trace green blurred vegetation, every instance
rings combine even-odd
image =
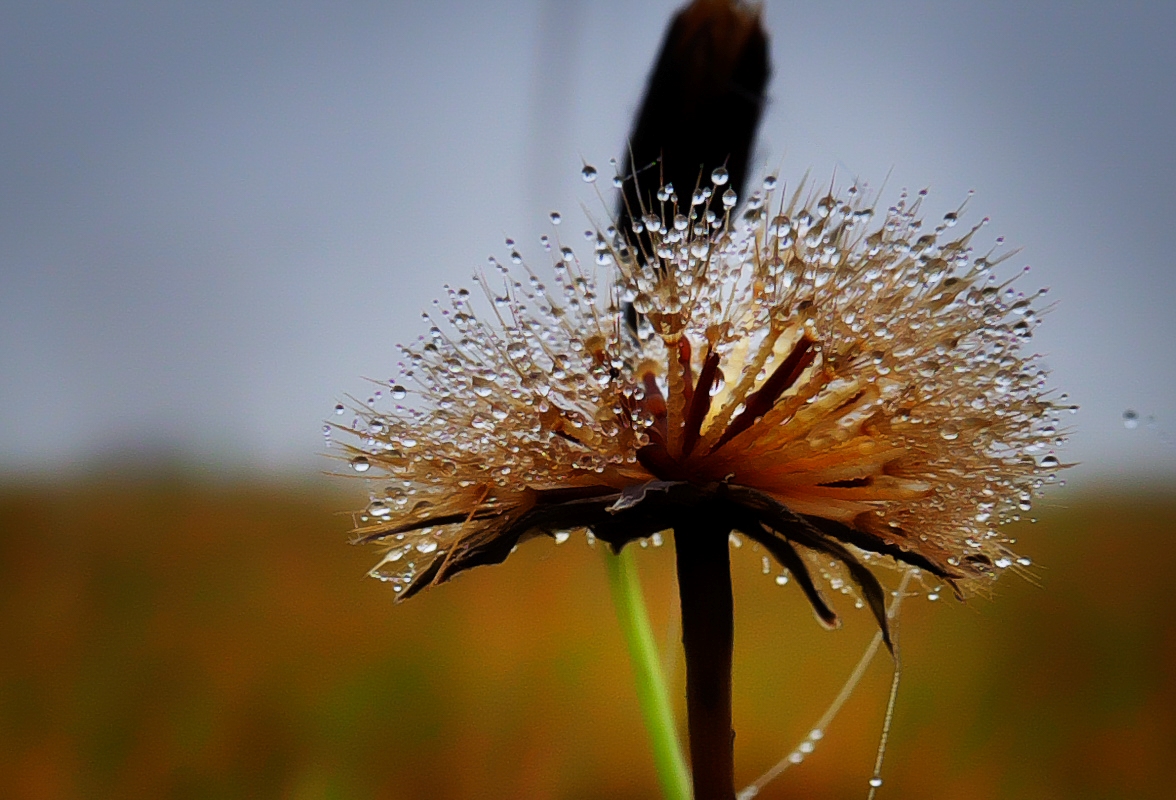
[[[600,558],[579,537],[558,546],[546,540],[525,544],[502,566],[479,569],[396,607],[389,588],[363,576],[377,553],[345,545],[349,517],[337,513],[362,495],[316,485],[217,484],[174,477],[163,481],[98,479],[0,490],[0,798],[645,798],[656,796],[656,780]],[[1169,496],[1090,496],[1063,489],[1021,533],[1040,586],[1006,575],[992,600],[912,599],[900,620],[904,669],[881,798],[1169,798],[1176,778],[1176,629],[1170,609],[1176,565],[1176,502]],[[794,586],[781,588],[761,572],[761,554],[746,545],[733,556],[736,586],[736,754],[740,780],[747,783],[792,749],[831,700],[874,632],[869,614],[839,603],[847,622],[838,633],[821,631]],[[890,665],[881,657],[813,755],[764,791],[764,798],[864,798],[889,684]],[[656,632],[673,640],[673,554],[665,546],[638,554]],[[671,673],[680,694],[681,661]]]

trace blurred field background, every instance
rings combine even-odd
[[[364,576],[378,554],[347,546],[348,510],[367,500],[362,487],[310,477],[323,468],[321,427],[335,402],[393,374],[396,348],[425,330],[418,315],[447,283],[461,286],[509,234],[537,267],[550,209],[565,211],[567,237],[578,239],[579,206],[598,209],[579,172],[619,154],[668,18],[683,0],[542,0],[339,3],[45,3],[0,3],[0,614],[0,800],[75,798],[651,798],[657,787],[600,559],[583,541],[527,543],[510,559],[395,607],[390,588]],[[1051,493],[1022,534],[1041,586],[1007,576],[991,601],[909,600],[902,613],[904,676],[880,798],[1174,798],[1176,791],[1176,628],[1171,610],[1176,554],[1176,317],[1171,222],[1176,216],[1176,105],[1161,88],[1176,83],[1176,4],[768,0],[763,7],[776,65],[755,162],[793,184],[803,174],[887,185],[885,199],[929,185],[937,215],[977,191],[968,213],[1023,250],[1007,269],[1033,265],[1023,290],[1049,284],[1056,306],[1033,341],[1081,411],[1062,459],[1082,462],[1071,488]],[[739,780],[750,781],[794,748],[836,693],[874,631],[867,614],[846,609],[843,630],[822,632],[794,587],[777,587],[747,547],[736,554],[736,755]],[[880,657],[813,755],[764,791],[764,798],[864,798],[889,688],[890,666]],[[672,551],[640,553],[656,631],[672,641]]]
[[[0,798],[57,798],[645,798],[658,796],[652,766],[599,555],[578,537],[560,546],[546,540],[525,544],[502,566],[478,569],[398,607],[388,586],[363,577],[376,553],[345,545],[349,518],[339,513],[363,494],[358,485],[207,480],[176,471],[149,478],[11,485],[0,493]],[[1023,550],[1035,558],[1041,587],[1006,575],[993,600],[910,599],[900,615],[903,673],[882,798],[1168,798],[1176,759],[1176,628],[1170,610],[1176,561],[1176,504],[1170,494],[1132,495],[1061,490],[1053,492],[1036,525],[1023,525]],[[736,750],[739,781],[748,783],[794,747],[832,699],[874,631],[867,613],[841,606],[847,622],[839,632],[822,632],[794,586],[777,587],[746,544],[736,554]],[[814,753],[763,792],[765,798],[864,798],[889,687],[890,664],[881,656]],[[658,635],[672,636],[672,549],[643,550],[638,558]]]

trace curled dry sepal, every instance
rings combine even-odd
[[[702,518],[755,539],[791,574],[826,625],[837,619],[819,584],[847,594],[854,585],[886,633],[883,591],[870,565],[916,566],[965,594],[1021,563],[1001,525],[1019,517],[1060,466],[1052,452],[1065,402],[1046,391],[1044,369],[1025,348],[1037,321],[1036,299],[991,276],[995,256],[972,247],[981,224],[955,235],[956,213],[925,229],[920,218],[921,193],[876,214],[862,190],[852,185],[841,197],[800,187],[787,193],[769,176],[738,216],[721,168],[708,184],[682,195],[667,185],[658,193],[659,207],[634,213],[631,231],[597,230],[592,258],[582,261],[560,241],[548,242],[555,268],[540,276],[512,249],[510,262],[475,278],[488,298],[488,311],[479,316],[466,289],[448,289],[448,303],[425,315],[432,326],[405,354],[390,395],[410,399],[390,410],[360,406],[347,443],[349,466],[371,480],[371,502],[358,518],[357,539],[382,545],[384,558],[372,572],[404,598],[473,566],[501,562],[522,540],[586,529],[618,550],[628,542]],[[626,302],[641,314],[635,335],[624,323]]]

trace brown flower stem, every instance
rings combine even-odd
[[[702,518],[675,525],[675,545],[685,659],[689,741],[695,800],[735,800],[731,678],[733,643],[733,601],[727,528],[713,520]]]

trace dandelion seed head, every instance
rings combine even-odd
[[[1001,526],[1022,516],[1059,468],[1060,415],[1071,406],[1048,391],[1045,369],[1029,347],[1043,295],[994,278],[992,270],[1006,255],[974,244],[985,221],[966,227],[958,210],[929,226],[921,210],[925,196],[903,193],[883,212],[857,184],[839,194],[787,189],[773,177],[738,210],[714,192],[665,193],[659,208],[634,215],[634,231],[595,230],[591,255],[549,242],[551,265],[536,271],[514,250],[509,268],[495,260],[476,279],[479,291],[449,287],[439,308],[426,314],[428,334],[402,350],[402,370],[391,383],[396,413],[358,406],[344,457],[375,489],[355,529],[360,538],[380,541],[387,552],[373,573],[402,591],[422,575],[433,581],[444,560],[463,547],[493,551],[495,538],[523,518],[542,492],[620,492],[656,479],[745,486],[771,497],[796,514],[853,532],[855,549],[913,554],[973,589],[1019,563]],[[851,591],[839,567],[807,554],[835,591]],[[520,538],[555,532],[536,527]],[[559,535],[590,526],[560,526]]]

